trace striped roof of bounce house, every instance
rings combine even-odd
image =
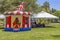
[[[16,10],[16,11],[4,12],[4,14],[9,15],[13,14],[11,15],[17,15],[24,14],[31,15],[31,12],[21,11]]]

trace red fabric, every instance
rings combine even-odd
[[[7,16],[9,17],[6,17],[6,28],[7,26],[8,24],[10,29],[11,27],[11,16]]]
[[[24,29],[25,25],[25,16],[22,16],[22,26]]]
[[[19,13],[21,12],[17,11],[17,15],[21,14]]]
[[[29,16],[27,20],[26,20],[27,17],[26,16],[22,16],[22,27],[24,28],[26,23],[27,26],[28,28],[29,26]],[[27,21],[28,23],[25,22]]]

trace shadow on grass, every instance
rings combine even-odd
[[[52,35],[50,36],[58,38],[59,37],[60,39],[60,35]]]
[[[4,29],[2,26],[0,29]]]
[[[43,27],[31,27],[34,28],[55,28],[57,27],[50,26],[47,26]]]
[[[44,27],[47,28],[55,28],[57,27],[49,26]]]

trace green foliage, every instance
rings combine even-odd
[[[57,10],[52,8],[52,13],[55,13],[56,11]]]
[[[48,3],[47,1],[42,4],[44,5],[40,7],[43,8],[41,10],[48,12],[50,11],[50,6],[49,1]]]
[[[20,6],[21,2],[24,2],[22,1],[26,2],[26,6],[25,4],[24,9],[26,11],[32,11],[30,12],[35,11],[36,11],[37,7],[38,9],[38,4],[35,2],[38,0],[1,0],[3,1],[0,0],[0,13],[2,13],[6,11],[16,10],[19,4]]]
[[[59,18],[60,16],[60,10],[59,10],[57,11],[56,11],[54,15],[58,16]]]

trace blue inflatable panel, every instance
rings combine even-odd
[[[4,28],[5,31],[12,31],[14,29],[10,28]]]
[[[19,32],[21,30],[19,29],[13,29],[13,32]]]
[[[10,31],[14,32],[25,31],[31,30],[31,28],[21,28],[17,29],[9,28],[4,28],[5,31]]]
[[[31,28],[20,28],[20,31],[26,31],[31,30]]]

